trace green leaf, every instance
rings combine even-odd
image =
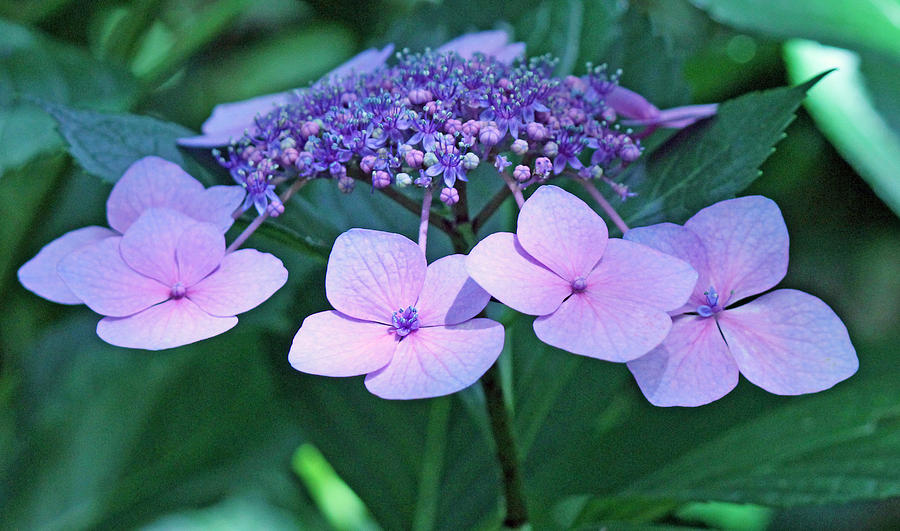
[[[795,40],[786,44],[784,51],[790,77],[795,80],[824,67],[838,67],[837,71],[811,91],[806,104],[817,125],[842,155],[870,185],[875,192],[896,214],[900,215],[900,108],[897,105],[896,93],[900,85],[900,59],[891,61],[872,56],[868,57],[867,80],[863,77],[858,56],[852,52],[820,45],[810,41]]]
[[[20,165],[41,153],[49,153],[62,145],[53,127],[53,121],[35,104],[25,100],[23,96],[37,97],[47,101],[108,110],[121,110],[132,104],[136,91],[136,86],[132,78],[122,71],[97,61],[82,49],[54,41],[24,27],[0,20],[0,176],[8,169]]]
[[[813,397],[798,398],[782,408],[739,426],[704,444],[625,489],[624,493],[675,500],[707,499],[761,504],[779,507],[826,503],[843,503],[856,500],[882,499],[900,495],[900,456],[896,451],[900,444],[900,404],[895,393],[887,391],[895,388],[897,372],[889,371],[869,380],[863,385],[844,386]]]
[[[264,343],[258,333],[244,326],[210,340],[167,352],[153,353],[115,348],[99,341],[94,332],[98,317],[81,308],[50,330],[31,352],[9,354],[3,361],[16,369],[18,386],[12,397],[18,435],[10,468],[1,472],[7,480],[0,488],[0,527],[27,529],[74,529],[116,527],[133,528],[172,511],[208,504],[230,496],[252,494],[301,513],[310,509],[291,482],[289,463],[291,454],[303,438],[275,392],[273,370],[258,345]]]
[[[180,165],[200,180],[207,180],[205,171],[190,160],[185,158],[176,146],[176,140],[181,137],[192,136],[193,132],[179,125],[144,116],[128,114],[115,114],[75,109],[42,101],[41,105],[57,120],[59,130],[69,145],[69,152],[86,171],[110,183],[115,183],[132,163],[145,156],[155,155]]]
[[[760,174],[758,167],[774,150],[773,146],[784,137],[784,129],[794,120],[796,110],[805,97],[806,91],[823,77],[823,73],[801,85],[793,87],[785,87],[747,94],[721,104],[717,116],[682,131],[630,168],[623,180],[637,196],[623,204],[617,209],[630,226],[639,226],[664,221],[681,223],[702,208],[721,200],[731,198],[751,184]]]
[[[691,0],[696,6],[708,11],[711,17],[720,22],[743,30],[752,31],[783,38],[801,37],[850,48],[863,48],[900,57],[900,26],[897,22],[900,5],[896,0],[855,0],[851,2],[844,0]]]

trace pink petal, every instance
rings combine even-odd
[[[270,254],[250,249],[234,251],[224,256],[218,269],[188,290],[187,296],[209,314],[217,316],[229,316],[248,311],[265,301],[286,282],[288,273],[279,259]]]
[[[471,59],[475,53],[481,53],[487,56],[492,56],[499,52],[503,52],[509,39],[507,32],[500,30],[481,31],[480,32],[465,34],[445,43],[436,50],[438,53],[455,52],[465,59]]]
[[[776,285],[786,274],[788,262],[788,233],[780,211],[774,202],[762,196],[750,196],[722,201],[700,211],[685,223],[685,228],[697,234],[706,250],[709,262],[710,284],[719,292],[719,304],[723,306],[736,302],[746,297],[760,293]]]
[[[365,382],[369,391],[378,396],[389,399],[406,399],[425,398],[449,394],[465,388],[477,381],[497,359],[503,347],[504,331],[503,326],[493,320],[478,318],[455,325],[421,328],[407,336],[400,342],[395,354],[388,365],[366,377]]]
[[[69,232],[47,244],[31,259],[19,268],[18,273],[19,282],[28,290],[50,301],[63,304],[78,304],[82,302],[68,287],[57,272],[58,265],[62,258],[79,249],[103,239],[116,235],[114,231],[99,226],[89,226]]]
[[[718,104],[701,104],[684,106],[659,111],[658,115],[648,119],[644,119],[626,120],[624,123],[628,125],[651,125],[669,128],[684,128],[702,119],[715,115],[718,108]]]
[[[624,236],[625,240],[632,241],[652,248],[680,259],[690,264],[698,274],[698,279],[687,305],[678,311],[694,311],[698,305],[704,305],[708,303],[704,295],[710,286],[709,275],[709,268],[706,251],[699,239],[694,233],[678,225],[670,223],[662,223],[651,226],[635,228],[628,231]]]
[[[337,237],[330,255],[326,273],[326,296],[335,309],[352,317],[390,324],[392,313],[399,309],[414,306],[423,285],[426,268],[425,255],[418,246],[406,237],[396,234],[364,229],[352,229]]]
[[[193,223],[186,227],[179,238],[175,252],[178,274],[177,280],[185,287],[192,286],[204,278],[219,266],[225,254],[225,241],[224,236],[217,226],[209,223]]]
[[[518,216],[517,237],[522,247],[539,262],[569,282],[586,277],[603,255],[608,238],[607,227],[601,218],[582,200],[560,188],[550,185],[543,185],[524,204]]]
[[[613,108],[615,112],[628,118],[643,120],[653,120],[657,118],[660,112],[658,108],[648,101],[642,96],[632,91],[620,86],[615,86],[605,97],[605,101],[608,106]]]
[[[533,326],[538,339],[550,345],[577,354],[614,362],[625,362],[642,356],[661,343],[671,328],[671,320],[667,313],[650,305],[606,296],[589,290],[575,293],[560,305],[555,313],[537,318]]]
[[[193,147],[213,147],[225,145],[242,138],[246,129],[255,129],[255,118],[259,115],[264,116],[275,110],[276,106],[284,105],[291,101],[292,91],[264,95],[246,100],[216,105],[210,116],[201,127],[202,135],[178,139],[178,145]]]
[[[179,279],[178,269],[176,261],[176,251],[180,238],[187,228],[198,223],[181,212],[163,208],[153,208],[146,211],[133,224],[122,238],[120,246],[121,256],[130,267],[137,272],[157,280],[170,287],[174,286]]]
[[[105,341],[117,346],[150,350],[158,350],[177,347],[212,337],[225,332],[235,326],[239,320],[235,317],[218,317],[210,316],[187,298],[168,300],[129,317],[117,318],[108,317],[101,320],[97,327],[98,336]]]
[[[512,43],[505,46],[493,54],[496,60],[509,65],[517,59],[525,58],[526,44],[522,42],[515,42],[517,43]]]
[[[858,367],[858,360],[844,324],[823,301],[807,293],[783,288],[767,294],[745,305],[721,312],[719,322],[722,332],[741,373],[751,382],[774,394],[793,395],[816,392],[829,388],[854,374]]]
[[[398,345],[395,335],[389,332],[389,327],[383,324],[354,319],[336,311],[327,311],[314,314],[306,317],[294,338],[289,354],[289,362],[297,370],[312,374],[340,377],[361,375],[377,370],[385,366],[393,357]]]
[[[186,214],[199,221],[212,223],[220,228],[221,232],[226,232],[232,225],[234,221],[233,214],[242,203],[246,193],[245,189],[240,186],[226,186],[221,185],[211,187],[202,192],[196,201],[185,210]]]
[[[375,70],[384,64],[394,51],[394,44],[389,44],[380,50],[376,48],[372,48],[365,50],[334,69],[322,78],[337,78],[344,77],[353,73],[367,73]]]
[[[669,311],[680,307],[687,301],[696,284],[698,273],[685,261],[643,245],[629,241],[618,239],[610,239],[605,254],[597,266],[587,279],[587,291],[597,293],[605,297],[646,305],[659,310]]]
[[[121,237],[109,237],[70,253],[59,262],[58,273],[71,291],[90,308],[96,312],[106,316],[120,317],[133,314],[168,299],[170,295],[170,288],[131,269],[120,256],[120,247]]]
[[[675,319],[671,331],[661,345],[642,357],[628,362],[628,367],[646,398],[655,406],[697,406],[706,404],[721,398],[733,389],[738,381],[738,368],[731,356],[714,319],[685,314]]]
[[[484,309],[490,299],[490,295],[479,286],[466,272],[466,255],[456,254],[439,259],[428,266],[423,287],[416,304],[420,326],[445,325],[457,324],[472,318]]]
[[[203,192],[202,184],[182,170],[178,165],[154,156],[147,156],[133,163],[113,188],[107,202],[107,215],[110,226],[121,233],[126,232],[145,210],[155,207],[168,208],[185,212],[199,193]]]
[[[466,269],[470,276],[491,295],[507,306],[523,313],[534,315],[543,315],[553,312],[572,291],[570,283],[564,280],[538,262],[522,249],[515,235],[510,233],[501,232],[489,235],[475,246],[466,259]]]

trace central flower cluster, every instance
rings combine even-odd
[[[587,178],[606,174],[637,158],[642,150],[638,141],[615,125],[616,113],[606,100],[617,84],[618,74],[609,74],[605,67],[590,67],[587,76],[558,79],[551,75],[556,62],[545,56],[510,64],[498,58],[477,54],[468,60],[453,52],[439,53],[428,51],[421,53],[398,53],[396,66],[382,66],[368,72],[328,77],[306,89],[296,90],[287,103],[256,119],[254,126],[224,152],[216,151],[217,160],[255,197],[250,202],[265,202],[266,183],[287,178],[333,178],[344,191],[352,190],[355,180],[366,179],[375,187],[418,185],[426,188],[441,174],[444,187],[451,189],[482,161],[513,158],[522,169],[517,176],[523,186],[560,174],[568,167]],[[459,195],[447,190],[440,196],[450,203]]]
[[[401,338],[406,336],[419,328],[418,315],[418,310],[411,306],[405,309],[401,308],[392,314],[392,330]]]

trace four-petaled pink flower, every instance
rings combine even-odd
[[[287,272],[280,260],[271,255],[248,249],[225,254],[225,240],[220,226],[197,221],[175,210],[152,208],[143,212],[122,236],[108,237],[68,254],[59,262],[58,273],[73,294],[93,310],[105,316],[97,325],[97,334],[105,341],[117,346],[155,350],[176,347],[211,337],[229,330],[237,323],[236,314],[250,310],[268,298],[286,282]]]
[[[504,344],[504,329],[499,323],[485,318],[474,318],[487,304],[489,296],[466,274],[463,255],[453,255],[442,258],[427,266],[425,256],[420,247],[402,235],[362,229],[351,229],[338,237],[330,254],[325,280],[326,296],[336,310],[311,314],[303,322],[293,341],[289,356],[290,363],[298,371],[327,376],[353,376],[367,374],[365,384],[369,391],[383,398],[400,399],[426,398],[453,393],[474,383],[498,358]]]
[[[242,202],[245,192],[241,186],[215,186],[205,189],[201,183],[182,170],[178,165],[158,157],[150,156],[138,160],[129,167],[113,188],[107,201],[107,219],[112,230],[97,226],[84,227],[65,234],[43,247],[40,252],[18,270],[19,281],[25,288],[46,299],[63,304],[79,304],[83,301],[69,289],[57,273],[57,266],[64,257],[81,248],[104,239],[121,235],[149,208],[168,208],[179,211],[198,221],[214,223],[223,234],[233,223],[232,213]]]
[[[537,337],[548,344],[577,354],[618,362],[634,359],[648,352],[665,338],[671,327],[671,320],[666,311],[678,308],[686,301],[697,279],[697,273],[685,262],[644,246],[619,239],[609,239],[606,226],[602,219],[581,200],[558,187],[546,185],[538,189],[524,204],[519,214],[517,233],[494,233],[478,243],[468,257],[466,263],[469,274],[485,290],[506,305],[523,313],[540,316],[533,324]]]
[[[776,290],[744,304],[740,302],[774,287],[786,274],[788,262],[788,233],[779,209],[773,201],[757,195],[717,203],[698,212],[682,226],[666,223],[629,230],[625,237],[689,261],[700,274],[689,302],[675,313],[673,330],[661,345],[645,356],[627,364],[650,403],[661,406],[697,406],[719,399],[737,386],[739,372],[753,383],[772,393],[783,395],[796,395],[824,390],[854,374],[858,367],[858,360],[844,324],[823,301],[806,293],[789,289]]]

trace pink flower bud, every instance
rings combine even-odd
[[[452,205],[456,204],[459,200],[459,192],[454,188],[446,187],[441,190],[440,196],[440,200],[448,205]]]
[[[373,155],[367,155],[361,159],[360,164],[360,169],[365,173],[371,173],[373,169],[374,165],[376,161],[376,157]]]
[[[433,98],[432,93],[426,89],[419,88],[409,91],[408,98],[411,104],[416,105],[421,105],[431,101]]]
[[[391,184],[391,177],[388,172],[379,170],[374,172],[372,178],[372,183],[375,188],[385,188]]]
[[[288,148],[283,151],[281,158],[281,164],[285,167],[289,167],[294,165],[297,160],[299,156],[299,152],[294,148]]]
[[[465,135],[470,136],[474,136],[478,134],[481,128],[481,122],[473,120],[469,120],[462,125],[462,131]]]
[[[300,133],[305,138],[318,135],[320,129],[318,123],[314,121],[307,121],[301,126]]]
[[[529,167],[524,165],[517,165],[513,172],[513,177],[519,182],[523,182],[528,181],[531,177],[531,172]]]
[[[448,119],[445,123],[443,128],[445,132],[452,135],[458,132],[462,129],[462,122],[456,119]]]
[[[520,139],[516,139],[511,145],[511,150],[516,154],[520,155],[524,155],[528,151],[529,147],[527,141]]]
[[[534,122],[529,122],[526,127],[526,133],[531,140],[536,141],[540,141],[544,140],[547,136],[547,131],[544,125],[540,123]]]
[[[422,166],[424,158],[424,153],[419,150],[414,149],[407,152],[405,156],[405,160],[408,165],[413,168],[418,168]]]
[[[346,175],[338,179],[338,187],[340,191],[344,193],[348,193],[352,192],[355,186],[355,182],[352,177]]]
[[[552,169],[552,164],[548,157],[540,157],[535,160],[535,171],[536,175],[541,176],[548,174]]]
[[[488,126],[481,129],[479,135],[479,139],[482,144],[489,147],[493,146],[499,143],[502,137],[500,132],[498,128],[494,126]]]

